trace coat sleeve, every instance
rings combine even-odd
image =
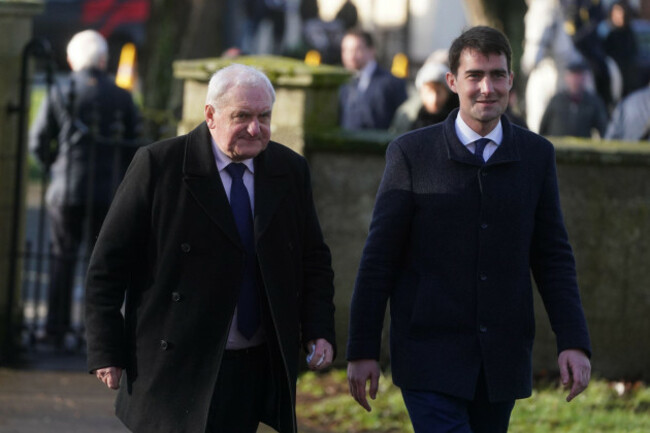
[[[102,227],[90,261],[86,281],[85,313],[87,341],[87,362],[89,371],[109,366],[125,367],[127,348],[124,319],[121,310],[127,291],[131,290],[134,277],[146,265],[143,258],[147,256],[149,225],[151,210],[151,188],[154,172],[152,160],[148,148],[140,148],[136,154],[116,194]]]
[[[570,245],[561,210],[555,162],[555,154],[552,149],[547,160],[544,183],[535,216],[535,226],[531,248],[531,268],[539,291],[542,298],[553,330],[556,335],[558,353],[567,349],[583,349],[590,357],[591,353],[590,338],[578,288],[574,255]]]
[[[306,192],[304,205],[306,209],[302,259],[303,267],[303,283],[301,317],[300,316],[303,348],[309,341],[321,338],[326,339],[333,347],[336,354],[336,347],[333,298],[334,294],[333,275],[331,264],[331,254],[329,248],[324,241],[314,204],[309,170],[305,161],[304,166],[304,184],[302,188]]]
[[[388,299],[394,289],[409,237],[414,207],[411,177],[411,171],[406,157],[397,143],[393,141],[387,149],[385,170],[379,188],[371,222],[369,233],[363,252],[351,302],[350,321],[347,351],[347,360],[364,359],[379,359],[382,328]]]

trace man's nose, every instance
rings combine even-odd
[[[484,77],[482,81],[481,79],[480,85],[480,89],[482,93],[487,94],[492,93],[494,89],[493,83],[489,77]]]
[[[252,136],[256,136],[260,133],[260,129],[259,120],[255,117],[249,124],[247,129],[248,133]]]

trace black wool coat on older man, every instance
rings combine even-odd
[[[203,123],[187,135],[146,146],[138,151],[111,206],[92,256],[87,278],[86,319],[88,346],[88,366],[90,370],[111,366],[125,367],[116,403],[118,416],[134,432],[204,433],[211,400],[241,282],[244,254],[230,206],[217,169],[207,126]],[[256,248],[264,288],[265,320],[272,361],[277,370],[275,392],[265,422],[283,432],[295,432],[295,386],[300,345],[317,338],[325,338],[334,345],[333,275],[329,250],[324,242],[313,204],[308,166],[304,158],[278,143],[272,142],[255,159],[255,189],[254,224]],[[126,293],[125,317],[119,312]]]
[[[408,133],[395,139],[387,150],[385,171],[379,189],[366,245],[364,249],[352,301],[347,358],[352,359],[379,359],[382,326],[386,303],[390,299],[392,376],[396,385],[406,389],[439,392],[469,400],[473,398],[480,370],[484,369],[490,401],[501,401],[527,397],[531,392],[531,354],[535,329],[531,277],[532,270],[557,339],[558,351],[571,348],[582,349],[590,355],[590,342],[577,285],[574,260],[560,208],[554,150],[550,142],[535,134],[513,125],[502,115],[503,141],[485,165],[460,142],[455,131],[456,109],[445,122]]]

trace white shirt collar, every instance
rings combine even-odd
[[[456,117],[455,126],[456,133],[462,144],[466,146],[483,137],[477,133],[468,126],[461,117],[459,112]],[[503,141],[503,129],[501,121],[500,119],[496,127],[484,137],[489,139],[497,146]]]
[[[232,162],[233,162],[231,158],[226,155],[219,147],[214,139],[215,138],[211,138],[212,145],[216,163],[218,171],[222,171]],[[254,168],[253,157],[245,160],[241,161],[248,169],[252,173],[254,173]]]
[[[359,72],[359,78],[358,89],[364,91],[366,90],[371,80],[371,78],[377,66],[377,62],[374,60],[370,60]]]

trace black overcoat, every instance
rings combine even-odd
[[[203,123],[187,135],[152,144],[138,150],[117,193],[100,234],[91,259],[87,277],[86,318],[89,371],[112,365],[126,368],[117,398],[117,415],[134,432],[203,433],[232,315],[237,301],[244,255],[227,197],[217,170],[207,126]],[[272,142],[255,159],[255,188],[254,225],[257,254],[268,306],[266,310],[278,373],[276,402],[282,407],[266,421],[283,432],[296,432],[294,407],[299,348],[311,339],[324,338],[334,345],[333,275],[329,250],[324,242],[313,204],[308,166],[304,158],[278,143]],[[119,312],[126,295],[124,316]]]
[[[589,355],[591,350],[589,336],[578,290],[574,259],[561,213],[553,145],[543,138],[512,124],[502,115],[503,141],[485,165],[460,142],[455,131],[456,109],[445,122],[408,133],[395,139],[387,150],[385,171],[379,188],[367,242],[364,249],[352,301],[347,359],[379,359],[382,327],[386,304],[390,298],[392,377],[397,385],[406,389],[434,391],[472,400],[480,370],[484,368],[490,401],[510,400],[530,396],[532,386],[531,355],[535,329],[531,275],[532,271],[556,336],[558,352],[570,348],[582,349]]]

